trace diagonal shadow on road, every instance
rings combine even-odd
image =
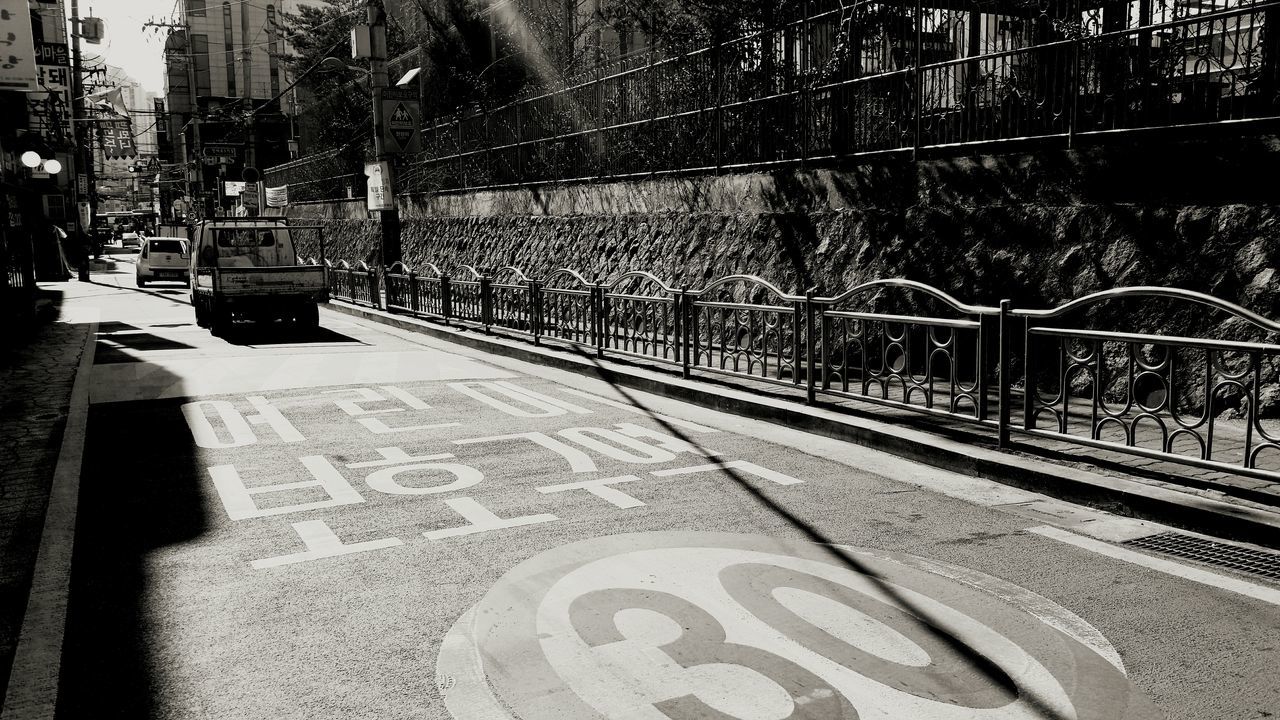
[[[741,473],[730,466],[721,470],[736,487],[798,530],[809,540],[825,549],[839,564],[864,577],[892,600],[920,630],[964,660],[972,669],[1001,690],[1023,698],[1037,716],[1046,720],[1071,720],[1069,716],[1056,711],[1047,698],[1039,696],[1033,689],[1017,686],[999,666],[960,639],[941,622],[930,617],[929,613],[907,597],[894,586],[885,582],[870,568],[821,531],[760,490]],[[575,348],[570,351],[591,363],[598,378],[607,382],[623,401],[641,410],[668,433],[693,446],[701,445],[696,439],[649,408],[637,397],[613,379],[612,373],[593,356]]]

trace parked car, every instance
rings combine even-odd
[[[147,282],[158,280],[171,280],[188,282],[190,277],[189,262],[189,249],[186,239],[175,237],[147,237],[142,245],[136,265],[136,282],[139,287],[145,287]]]
[[[141,248],[142,244],[142,239],[138,233],[130,231],[122,233],[121,243],[122,247],[130,247]]]

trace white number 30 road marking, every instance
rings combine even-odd
[[[455,718],[615,718],[692,719],[840,718],[1136,720],[1161,716],[1127,678],[1116,652],[1099,633],[1077,616],[1028,590],[974,571],[907,556],[733,534],[664,532],[609,536],[565,545],[529,559],[506,574],[476,606],[459,619],[442,644],[436,681]]]

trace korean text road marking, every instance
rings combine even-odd
[[[307,551],[251,561],[253,569],[264,569],[302,562],[388,548],[403,545],[402,541],[396,538],[388,538],[348,544],[344,544],[323,520],[311,520],[292,523],[293,527],[306,547]]]

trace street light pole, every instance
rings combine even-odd
[[[383,140],[385,121],[383,110],[383,91],[388,84],[386,64],[385,13],[379,0],[367,0],[367,21],[370,28],[370,62],[374,150],[377,162],[390,161],[390,156],[386,151]],[[400,227],[399,213],[393,202],[391,208],[377,210],[381,237],[381,267],[388,267],[401,260]],[[394,189],[393,163],[387,162],[389,176],[387,180],[388,186]]]
[[[80,40],[81,36],[81,22],[78,0],[70,0],[72,35],[71,39],[72,61],[71,90],[72,98],[70,133],[72,143],[71,166],[69,170],[76,221],[75,220],[77,246],[83,255],[77,278],[82,281],[89,281],[89,244],[87,235],[91,229],[82,222],[80,207],[82,198],[90,203],[90,223],[95,207],[93,195],[93,172],[92,153],[88,154],[88,163],[76,127],[76,120],[86,118],[84,99]],[[85,132],[91,143],[94,129],[91,125]],[[85,181],[82,188],[80,179],[83,174]]]

